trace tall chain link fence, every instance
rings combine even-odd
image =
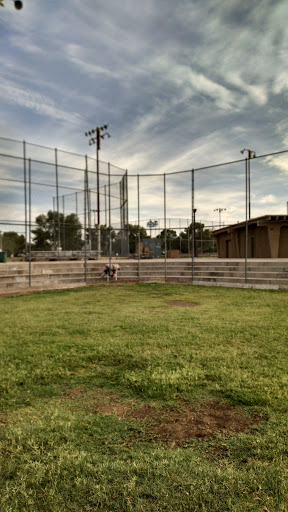
[[[0,230],[2,234],[2,249],[10,255],[21,254],[30,259],[46,252],[57,259],[69,252],[71,258],[125,257],[144,258],[191,257],[218,255],[213,231],[237,223],[246,223],[246,237],[248,220],[266,215],[287,215],[288,151],[281,151],[257,156],[248,149],[240,159],[231,162],[163,174],[154,174],[150,168],[146,174],[134,174],[113,165],[101,161],[98,168],[99,188],[97,180],[97,167],[95,158],[1,137],[0,142]],[[247,246],[244,254],[247,260]]]
[[[127,171],[108,163],[99,161],[99,191],[97,185],[97,171],[96,160],[86,156],[4,138],[0,138],[0,187],[1,192],[0,211],[0,231],[2,231],[2,244],[8,255],[19,254],[35,257],[47,257],[44,253],[49,252],[50,259],[64,257],[67,251],[73,252],[74,256],[98,257],[117,250],[128,257],[128,204]]]
[[[268,215],[288,216],[288,151],[283,151],[257,156],[253,153],[246,151],[246,157],[226,163],[159,175],[129,175],[129,211],[132,224],[146,227],[147,235],[152,239],[161,238],[162,256],[170,250],[174,250],[173,254],[185,257],[217,255],[216,241],[213,232],[227,226],[243,223],[249,223],[250,219]]]

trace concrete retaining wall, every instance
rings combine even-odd
[[[281,289],[288,289],[288,259],[247,260],[247,283],[245,279],[245,265],[243,260],[223,260],[212,258],[194,258],[194,269],[192,269],[192,261],[187,259],[167,260],[165,265],[165,260],[117,260],[121,267],[118,277],[118,283],[134,283],[165,282],[201,285],[259,287]],[[25,262],[0,264],[0,294],[30,289],[33,290],[63,288],[100,284],[105,283],[106,279],[101,279],[106,260],[100,261],[87,261],[87,268],[83,261],[31,262],[30,267],[31,272],[29,277],[29,264]]]

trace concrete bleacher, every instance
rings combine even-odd
[[[149,260],[138,260],[125,259],[117,260],[121,267],[117,283],[134,283],[165,282],[189,284],[246,287],[259,287],[279,289],[288,289],[288,259],[271,259],[261,260],[251,259],[247,261],[247,283],[245,279],[245,260],[240,260],[209,258],[195,258],[193,271],[191,259],[182,259],[167,259],[165,266],[165,259]],[[34,290],[62,288],[99,284],[107,282],[101,277],[105,264],[109,260],[104,258],[100,260],[88,260],[86,267],[84,261],[59,261],[23,262],[0,263],[0,294],[11,293],[27,289]],[[113,258],[112,262],[117,262]],[[31,273],[29,278],[29,268]]]

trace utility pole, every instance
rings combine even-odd
[[[106,135],[109,139],[111,136],[107,131],[109,125],[105,125],[95,128],[88,132],[85,132],[85,136],[90,137],[89,141],[89,145],[96,144],[96,182],[97,204],[97,223],[96,227],[97,235],[97,251],[99,256],[101,252],[101,240],[100,217],[100,194],[99,171],[99,152],[101,148],[101,139],[104,139]],[[104,133],[100,133],[104,131]]]
[[[250,189],[250,162],[251,158],[256,158],[256,153],[249,149],[245,148],[240,151],[243,155],[246,150],[248,155],[245,159],[245,188],[246,204],[245,211],[246,209],[245,218],[245,282],[248,283],[248,248],[249,234],[248,221],[251,217],[251,212]]]
[[[250,221],[251,215],[251,197],[250,199],[251,192],[251,188],[250,169],[250,161],[252,158],[256,158],[256,153],[250,149],[244,148],[244,149],[240,151],[243,155],[246,150],[248,155],[245,162],[246,168],[246,180],[247,184],[246,185],[247,189],[248,201],[248,218]]]

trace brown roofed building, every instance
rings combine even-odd
[[[247,221],[248,229],[248,258],[288,258],[288,215],[265,215]],[[213,235],[216,239],[219,258],[245,258],[246,223],[245,221],[213,231]]]

